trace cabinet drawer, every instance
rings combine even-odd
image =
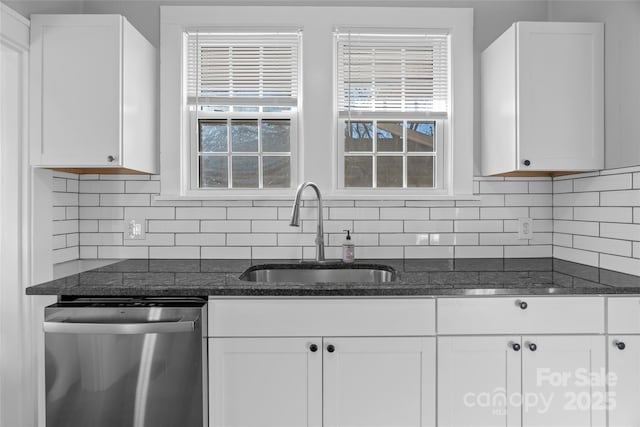
[[[604,298],[594,297],[502,297],[500,298],[448,298],[438,299],[438,334],[520,334],[543,333],[604,333]]]
[[[608,299],[608,332],[618,334],[631,334],[640,333],[640,297],[617,297]]]
[[[435,302],[431,299],[255,299],[220,300],[210,299],[209,304],[209,335],[214,337],[279,336],[407,336],[435,335]]]

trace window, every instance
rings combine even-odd
[[[325,199],[394,199],[407,200],[467,197],[473,193],[473,10],[469,8],[310,6],[161,6],[160,81],[161,199],[290,200],[294,186],[307,179],[320,185]]]
[[[296,176],[297,122],[299,32],[197,32],[187,32],[187,103],[191,111],[191,188],[204,190],[219,189],[259,189],[292,188]]]
[[[430,189],[443,188],[444,164],[443,130],[448,116],[449,80],[449,39],[446,33],[419,34],[398,32],[364,33],[348,30],[341,30],[336,33],[337,50],[337,97],[339,160],[339,184],[344,188],[415,188]]]

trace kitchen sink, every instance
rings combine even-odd
[[[332,283],[341,282],[364,283],[378,283],[391,282],[396,279],[396,272],[392,267],[380,265],[364,264],[324,263],[301,263],[297,264],[273,264],[252,266],[242,273],[239,278],[246,281],[275,283],[280,282],[315,283]]]

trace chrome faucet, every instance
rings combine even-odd
[[[297,189],[294,203],[292,209],[290,224],[290,226],[299,227],[300,207],[301,196],[306,187],[310,187],[314,190],[318,201],[318,206],[317,233],[315,241],[316,245],[316,262],[325,262],[324,244],[323,221],[323,210],[321,194],[319,187],[314,182],[303,182]]]

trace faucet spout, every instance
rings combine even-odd
[[[304,182],[298,187],[292,209],[290,224],[290,226],[299,226],[300,218],[300,205],[302,193],[307,187],[311,187],[315,192],[318,202],[317,210],[318,208],[317,233],[315,241],[316,245],[316,261],[321,262],[325,261],[324,246],[323,219],[323,210],[321,193],[319,188],[314,182]]]

